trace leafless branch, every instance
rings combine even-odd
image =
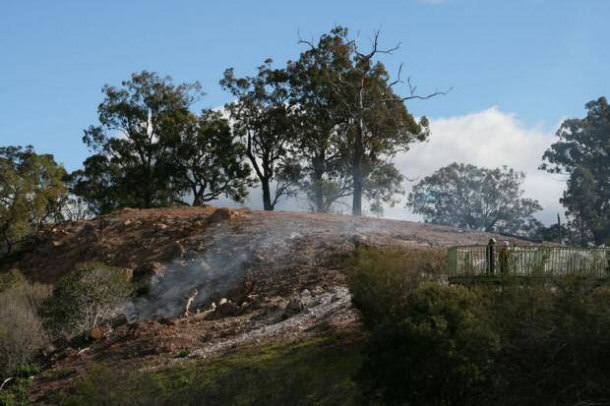
[[[403,102],[409,100],[415,99],[422,100],[426,100],[439,95],[445,95],[450,92],[454,88],[450,88],[444,91],[440,91],[436,90],[434,92],[424,96],[416,94],[417,86],[413,86],[411,82],[410,76],[407,80],[410,95],[402,99]]]
[[[400,42],[395,46],[391,48],[385,49],[379,49],[379,39],[380,31],[375,31],[373,37],[371,46],[371,50],[366,54],[359,51],[358,44],[353,41],[351,42],[353,51],[358,57],[363,59],[369,61],[377,54],[391,54],[400,48]]]

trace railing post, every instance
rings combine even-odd
[[[496,240],[493,238],[491,238],[488,243],[486,251],[486,255],[487,269],[489,275],[493,275],[495,272],[495,252]]]

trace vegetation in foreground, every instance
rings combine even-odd
[[[610,398],[610,333],[610,285],[576,276],[547,279],[500,279],[497,283],[473,284],[469,286],[448,285],[438,282],[444,271],[445,251],[438,249],[406,249],[388,248],[359,248],[346,262],[354,305],[360,310],[364,327],[368,332],[364,339],[327,337],[299,343],[274,343],[240,351],[216,360],[186,361],[171,368],[146,372],[111,370],[103,365],[91,365],[88,374],[46,402],[75,405],[94,404],[98,405],[281,404],[310,405],[341,404],[394,405],[530,405],[605,404]],[[27,376],[38,373],[37,367],[29,363],[38,343],[16,348],[25,351],[20,360],[11,367],[17,380],[0,398],[3,405],[26,404]],[[2,300],[21,298],[25,288],[18,276],[3,281]],[[4,341],[28,330],[27,326],[0,336]],[[44,329],[38,318],[31,319],[37,328]],[[189,353],[180,353],[177,358],[187,358]]]
[[[92,365],[87,377],[77,382],[70,392],[55,400],[66,405],[269,405],[319,405],[356,404],[357,391],[352,372],[358,369],[361,361],[358,342],[348,341],[332,336],[301,343],[275,343],[248,350],[214,361],[198,361],[188,362],[173,368],[152,372],[115,373],[103,365]]]
[[[434,260],[427,263],[417,251],[402,251],[395,249],[360,249],[349,275],[354,304],[360,309],[366,326],[372,332],[363,350],[363,363],[357,380],[367,403],[397,405],[540,405],[607,404],[610,398],[610,309],[607,305],[610,299],[610,286],[578,276],[568,276],[554,279],[518,280],[505,279],[496,284],[457,286],[422,280],[422,275],[430,274]]]

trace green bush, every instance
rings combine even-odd
[[[503,342],[502,350],[499,355],[498,370],[504,383],[501,390],[496,393],[495,403],[500,405],[577,404],[606,404],[610,398],[610,302],[610,288],[606,285],[599,286],[583,278],[568,277],[557,279],[554,284],[511,285],[495,290],[488,289],[485,293],[488,297],[490,318],[495,324],[494,329],[501,335]]]
[[[354,305],[359,309],[365,326],[371,328],[401,315],[404,309],[408,295],[425,281],[436,280],[441,276],[445,269],[446,261],[446,251],[432,248],[408,249],[396,247],[386,247],[380,248],[364,247],[356,250],[353,256],[347,262],[349,285]]]
[[[17,378],[11,382],[8,388],[4,388],[0,393],[0,406],[24,406],[31,405],[31,401],[27,398],[27,391],[30,381],[26,378]]]
[[[422,275],[420,262],[409,260],[407,256],[399,251],[369,249],[358,253],[352,260],[349,282],[354,302],[371,334],[363,350],[364,362],[359,374],[359,381],[367,400],[374,404],[485,405],[520,405],[607,404],[610,396],[610,285],[580,276],[545,278],[522,278],[504,277],[492,284],[472,284],[468,287],[443,285],[426,281],[428,273]]]
[[[18,273],[14,273],[9,279],[5,274],[0,285],[0,377],[9,376],[25,363],[41,348],[49,342],[48,336],[38,312],[40,304],[49,294],[50,289],[43,285],[29,285]],[[5,282],[10,279],[9,283]]]
[[[75,270],[61,279],[53,290],[52,296],[44,304],[44,312],[48,325],[56,331],[63,332],[80,332],[91,328],[104,319],[112,316],[122,307],[127,297],[131,292],[131,286],[128,275],[120,269],[111,267],[98,263],[85,263],[77,266]]]
[[[497,386],[497,378],[493,372],[496,355],[500,348],[500,337],[490,328],[485,316],[485,310],[476,293],[462,287],[452,287],[429,283],[410,293],[399,317],[382,325],[378,325],[364,349],[364,363],[359,375],[366,398],[384,404],[431,405],[462,405],[484,398],[489,389]]]

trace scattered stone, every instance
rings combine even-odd
[[[89,337],[93,339],[94,340],[98,340],[103,339],[107,331],[106,330],[106,329],[101,326],[97,325],[99,326],[94,326],[89,332]]]
[[[226,208],[220,208],[216,209],[214,213],[208,218],[208,223],[211,224],[217,223],[226,220],[233,220],[240,217],[241,215],[240,211],[233,209],[224,207]]]

